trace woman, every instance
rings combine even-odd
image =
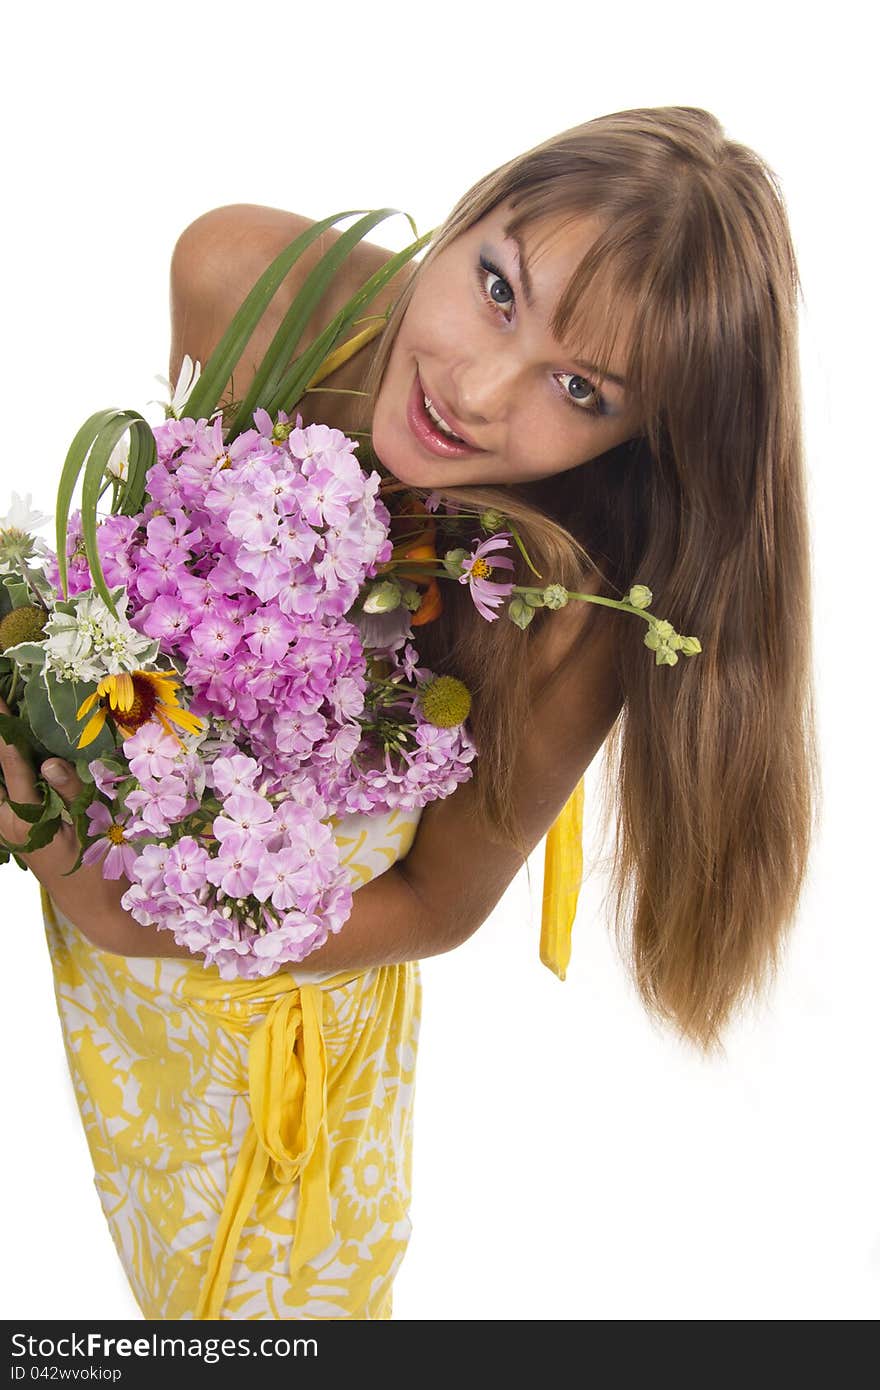
[[[480,753],[476,777],[414,820],[346,826],[361,886],[345,929],[293,971],[243,987],[224,985],[161,932],[138,925],[118,906],[124,886],[82,869],[64,878],[76,855],[70,833],[28,858],[47,893],[47,926],[65,1038],[106,1213],[140,1305],[149,1317],[388,1318],[392,1281],[407,1241],[411,1103],[419,1011],[418,960],[458,946],[484,921],[610,734],[606,792],[618,791],[615,877],[617,934],[647,1009],[709,1052],[737,1006],[771,978],[804,879],[817,783],[810,669],[809,560],[797,368],[797,269],[783,204],[770,170],[700,109],[666,108],[616,113],[563,133],[493,172],[460,200],[422,260],[387,289],[387,329],[312,396],[310,419],[370,430],[383,467],[412,489],[502,513],[516,524],[539,571],[572,589],[620,597],[635,579],[651,584],[655,607],[702,641],[701,656],[658,671],[642,644],[642,626],[591,603],[539,614],[527,630],[478,618],[463,587],[445,585],[443,617],[418,631],[424,660],[462,677],[476,695],[471,723]],[[184,351],[204,362],[257,273],[302,229],[302,219],[272,210],[233,206],[205,215],[180,237],[172,268],[173,378]],[[389,253],[365,245],[346,280],[317,309],[313,333]],[[240,397],[287,304],[276,304],[230,386]],[[2,766],[12,799],[34,799],[33,778],[8,748]],[[62,766],[55,784],[68,801],[78,790],[74,770]],[[23,828],[4,806],[0,834],[20,840]]]

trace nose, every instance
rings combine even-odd
[[[506,359],[502,353],[480,355],[459,364],[451,374],[456,397],[452,403],[463,425],[481,425],[490,424],[504,418],[514,397],[517,370],[515,363]]]

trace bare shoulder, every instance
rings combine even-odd
[[[314,225],[314,220],[291,211],[241,202],[207,210],[182,230],[173,250],[170,279],[171,329],[170,377],[176,380],[184,354],[204,364],[257,279],[288,244]],[[275,295],[251,339],[227,389],[238,399],[245,392],[290,305],[309,274],[343,232],[332,227],[321,234],[298,260]],[[305,330],[301,347],[307,346],[369,276],[386,263],[394,252],[364,240],[352,252],[318,304]],[[334,378],[332,385],[356,389],[366,367],[366,361],[351,360]],[[396,275],[370,305],[370,313],[383,313],[400,292],[402,277]]]
[[[526,849],[529,853],[544,836],[606,740],[621,711],[623,702],[614,662],[615,624],[594,626],[595,605],[574,601],[547,620],[543,642],[536,641],[530,656],[533,694],[527,725],[520,740],[514,768],[514,799]],[[399,866],[434,921],[446,924],[455,945],[465,940],[488,916],[521,866],[521,856],[479,821],[474,783],[468,781],[445,800],[432,803],[424,810],[412,849]]]

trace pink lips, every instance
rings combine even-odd
[[[459,442],[446,435],[435,426],[424,405],[424,389],[417,373],[407,403],[407,421],[414,435],[423,446],[438,457],[457,458],[484,451],[475,446],[466,442]],[[440,414],[447,418],[439,403],[436,408]]]

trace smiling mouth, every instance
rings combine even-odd
[[[484,453],[482,449],[454,431],[425,389],[417,368],[412,381],[406,409],[406,419],[411,432],[422,447],[436,457],[448,459],[459,459]]]

